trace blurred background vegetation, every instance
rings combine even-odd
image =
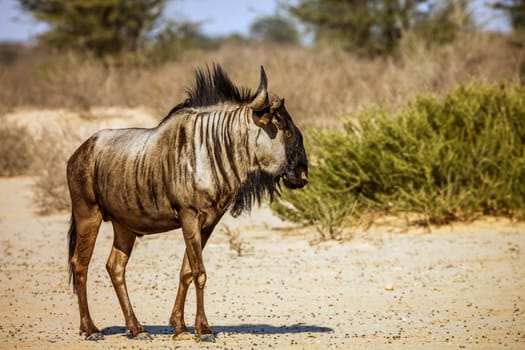
[[[477,22],[472,10],[473,0],[313,0],[279,1],[275,15],[256,17],[247,33],[210,37],[201,30],[202,23],[164,16],[167,0],[17,0],[21,9],[47,24],[47,29],[30,44],[0,42],[0,115],[22,108],[65,109],[86,113],[97,107],[145,108],[160,119],[184,97],[185,90],[192,82],[194,68],[210,62],[219,62],[240,85],[255,88],[258,82],[257,66],[263,64],[267,70],[271,90],[286,98],[289,111],[304,131],[311,162],[312,182],[304,191],[285,192],[273,209],[285,219],[318,226],[321,238],[341,238],[345,229],[356,224],[368,224],[380,215],[415,215],[413,222],[428,224],[472,219],[481,213],[524,218],[525,151],[523,83],[525,79],[525,0],[501,0],[477,4],[505,15],[511,28],[508,32],[487,31]],[[53,202],[46,201],[44,212],[67,209],[65,182],[45,179],[60,170],[67,156],[63,139],[41,141],[38,148],[25,129],[5,128],[1,130],[3,149],[14,143],[10,133],[20,134],[28,149],[1,153],[2,175],[38,174],[42,198],[63,196]],[[37,167],[28,165],[37,154],[40,158]],[[47,159],[41,145],[52,145]]]
[[[458,83],[475,79],[494,81],[518,79],[522,81],[525,74],[524,53],[524,0],[492,1],[491,10],[506,14],[513,30],[505,33],[486,31],[476,24],[472,14],[472,0],[373,0],[363,1],[323,0],[279,1],[275,15],[256,17],[248,33],[211,37],[201,31],[202,23],[163,16],[167,0],[18,0],[19,7],[48,26],[31,44],[0,43],[0,81],[5,88],[0,90],[0,112],[23,106],[82,109],[86,110],[94,106],[148,107],[161,116],[182,98],[185,87],[191,83],[193,68],[211,61],[219,61],[241,85],[255,86],[253,70],[262,63],[268,68],[273,89],[288,98],[297,117],[306,122],[327,125],[340,125],[337,116],[371,103],[379,103],[394,107],[415,92],[433,91],[443,95]]]
[[[163,18],[163,13],[167,0],[93,0],[89,1],[73,0],[18,0],[21,8],[32,14],[34,18],[48,24],[48,31],[38,36],[39,45],[49,48],[67,50],[104,57],[130,53],[159,55],[170,60],[180,51],[191,49],[215,49],[222,43],[231,39],[242,41],[267,41],[285,44],[298,44],[301,38],[296,23],[301,23],[313,36],[314,46],[327,45],[343,48],[347,51],[371,56],[395,54],[403,38],[408,34],[414,35],[429,45],[451,43],[461,32],[476,30],[469,5],[473,0],[359,0],[303,0],[279,3],[278,12],[272,16],[260,17],[253,22],[249,36],[219,37],[212,38],[202,34],[199,29],[200,23]],[[492,8],[505,11],[515,32],[522,33],[525,27],[524,0],[506,0],[489,3]],[[158,52],[165,50],[170,54]]]

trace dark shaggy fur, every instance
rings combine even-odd
[[[252,93],[249,89],[236,87],[223,70],[220,65],[214,64],[211,71],[209,67],[205,69],[197,69],[195,73],[196,75],[196,79],[195,88],[188,90],[188,96],[192,107],[209,106],[215,105],[224,102],[232,102],[241,104],[246,102],[250,102],[254,97]]]
[[[169,118],[175,112],[184,108],[210,106],[226,102],[231,102],[241,104],[249,102],[254,98],[254,94],[249,88],[240,88],[235,85],[224,71],[221,66],[217,64],[213,64],[212,69],[208,66],[201,68],[195,70],[196,79],[194,87],[187,89],[188,98],[183,102],[177,105],[170,111],[165,119]]]
[[[246,182],[242,184],[237,192],[232,206],[230,212],[233,217],[237,217],[244,212],[250,212],[254,204],[256,203],[260,206],[261,199],[268,196],[271,202],[275,194],[279,195],[279,180],[274,178],[273,176],[265,172],[258,172],[249,174]]]

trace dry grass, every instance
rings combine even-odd
[[[13,125],[12,126],[4,125],[0,125],[0,176],[12,176],[27,175],[30,171],[32,162],[34,158],[35,143],[34,142],[32,136],[25,127]]]
[[[185,99],[185,89],[193,83],[193,69],[208,63],[216,62],[221,64],[237,84],[255,89],[259,83],[258,66],[264,65],[268,74],[270,89],[286,99],[288,109],[300,126],[341,127],[341,122],[338,117],[377,102],[391,110],[397,109],[407,97],[430,91],[442,95],[450,91],[459,83],[473,80],[487,82],[495,82],[512,80],[523,81],[525,74],[525,49],[505,37],[480,33],[462,36],[452,44],[430,49],[420,42],[408,36],[403,43],[398,58],[360,58],[336,49],[325,48],[317,50],[300,47],[226,44],[214,52],[188,52],[178,60],[157,66],[111,65],[73,55],[51,55],[36,51],[34,55],[27,53],[15,62],[0,67],[0,114],[23,107],[40,108],[57,108],[84,113],[96,107],[144,107],[160,120],[175,104]],[[83,127],[84,123],[79,122],[52,134],[44,133],[37,136],[38,148],[33,155],[36,159],[32,168],[38,176],[35,191],[41,212],[48,213],[67,209],[69,201],[65,179],[65,163],[67,158],[87,135],[78,136],[72,131]],[[1,137],[0,146],[10,148],[6,138]],[[8,171],[12,168],[28,169],[23,166],[6,165]],[[16,158],[25,159],[21,154],[7,161],[13,164]],[[22,142],[22,147],[30,147],[30,140]],[[17,153],[2,151],[4,157]],[[8,133],[18,133],[13,128]]]
[[[233,80],[241,85],[256,88],[258,83],[258,66],[263,64],[268,72],[270,88],[286,99],[289,110],[298,122],[323,126],[338,125],[337,116],[373,102],[396,108],[408,95],[428,91],[446,93],[459,83],[473,79],[490,82],[502,80],[519,79],[525,68],[525,50],[504,37],[480,33],[460,37],[455,43],[431,49],[415,39],[407,37],[403,43],[398,58],[365,59],[334,49],[313,50],[308,48],[264,45],[243,46],[237,45],[225,45],[216,51],[186,53],[178,62],[170,62],[156,67],[114,66],[72,55],[31,57],[22,60],[8,67],[0,67],[0,83],[8,89],[0,89],[0,106],[9,109],[22,106],[61,108],[84,110],[94,106],[117,106],[130,107],[143,106],[153,110],[160,119],[177,103],[183,100],[185,88],[192,84],[194,68],[213,62],[221,63],[231,75]]]
[[[35,153],[35,161],[33,165],[33,171],[36,177],[33,189],[34,197],[39,214],[45,215],[70,210],[70,199],[66,175],[66,164],[68,159],[79,145],[83,141],[80,136],[75,134],[73,129],[65,130],[61,130],[55,133],[48,133],[37,140],[39,146]]]
[[[30,131],[26,126],[1,119],[3,124],[0,128],[0,176],[9,176],[30,175],[35,176],[33,191],[39,214],[48,214],[62,211],[70,208],[70,201],[67,187],[65,165],[68,158],[80,143],[80,137],[75,135],[74,129],[56,129],[52,131],[44,126],[41,132]]]

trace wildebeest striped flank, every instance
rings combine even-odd
[[[170,321],[175,328],[174,338],[181,339],[190,337],[184,321],[184,305],[189,285],[194,282],[196,287],[197,307],[195,329],[198,340],[213,340],[213,334],[205,316],[203,295],[206,279],[202,251],[216,224],[229,208],[234,216],[248,210],[265,195],[273,197],[281,180],[288,188],[301,188],[307,184],[307,160],[301,133],[293,122],[284,105],[284,100],[268,92],[266,75],[262,66],[260,83],[256,93],[236,87],[218,65],[196,71],[196,82],[185,101],[174,107],[156,127],[149,129],[131,128],[99,131],[83,143],[70,158],[67,165],[67,177],[72,203],[72,219],[68,235],[70,272],[78,299],[80,315],[80,330],[89,339],[102,339],[102,335],[91,319],[88,307],[86,284],[88,267],[101,221],[111,221],[114,231],[113,247],[106,265],[125,317],[126,327],[134,337],[148,337],[145,328],[138,322],[129,300],[125,280],[125,268],[137,236],[163,232],[182,227],[186,249],[180,273],[180,282]]]

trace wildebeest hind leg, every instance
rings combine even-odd
[[[102,217],[102,216],[97,206],[89,206],[80,201],[75,201],[73,208],[73,214],[76,233],[76,242],[73,254],[70,261],[73,275],[74,287],[78,297],[80,317],[80,332],[86,334],[86,339],[93,340],[98,340],[103,338],[99,330],[94,324],[91,318],[88,306],[87,295],[87,282],[88,266],[90,262]]]
[[[106,267],[110,276],[123,312],[127,329],[132,333],[133,337],[144,338],[149,338],[145,329],[138,321],[135,315],[130,302],[125,280],[125,269],[134,244],[136,238],[136,234],[113,221],[114,237],[113,245]]]

